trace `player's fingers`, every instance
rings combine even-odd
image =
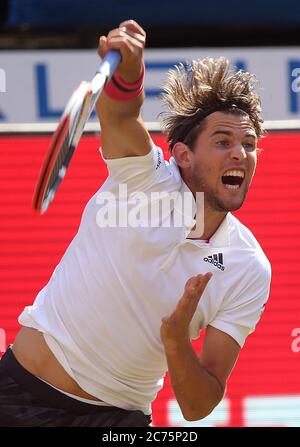
[[[113,39],[120,39],[121,42],[124,38],[124,40],[128,40],[134,46],[144,48],[145,44],[145,38],[142,36],[135,33],[131,33],[130,31],[127,31],[125,27],[113,30],[108,34],[107,39],[108,42]]]
[[[140,42],[145,46],[146,38],[147,37],[141,34],[137,33],[136,33],[125,27],[121,27],[120,30],[120,35],[127,35],[135,39]]]
[[[127,36],[133,37],[142,42],[145,42],[145,36],[132,30],[133,29],[128,28],[125,26],[120,27],[112,30],[108,33],[107,38],[108,40],[114,37],[120,36],[118,37]]]
[[[213,273],[209,272],[204,275],[198,275],[197,278],[196,283],[194,287],[194,292],[196,295],[196,296],[200,294],[200,298],[212,276],[212,274]]]
[[[118,28],[116,28],[112,30],[107,34],[107,41],[108,41],[113,38],[124,36],[126,34],[125,31],[127,29],[123,28],[125,29]]]
[[[107,38],[104,36],[100,36],[99,41],[98,49],[98,53],[101,58],[103,58],[108,50],[107,45]]]
[[[184,292],[175,309],[169,316],[162,319],[162,322],[166,325],[177,327],[180,325],[188,326],[194,315],[203,292],[208,282],[212,276],[211,272],[204,275],[199,274],[199,275],[190,278],[186,283]]]
[[[128,61],[129,62],[132,58],[132,56],[141,57],[143,50],[145,46],[145,38],[141,35],[137,35],[125,27],[120,27],[112,30],[108,33],[107,37],[101,35],[101,39],[99,42],[99,47],[98,51],[99,55],[103,58],[107,51],[111,49],[119,49],[121,53],[122,58],[122,62]]]
[[[209,272],[205,274],[200,274],[189,279],[185,285],[184,296],[186,293],[191,295],[197,293],[205,288],[208,282],[212,276],[212,272]]]
[[[139,43],[132,43],[130,40],[121,38],[112,38],[108,43],[108,49],[114,48],[115,49],[119,49],[122,57],[122,62],[128,65],[140,63],[142,57],[143,49],[143,45]]]
[[[135,33],[140,34],[144,36],[146,36],[146,32],[144,30],[136,21],[132,20],[127,20],[120,23],[119,27],[125,27],[129,30]]]
[[[121,37],[117,37],[115,38],[111,38],[107,43],[107,49],[119,49],[121,53],[122,57],[122,61],[126,60],[129,57],[133,55],[138,55],[142,50],[142,44],[138,44],[134,43],[134,45],[131,40],[126,38],[126,39]]]
[[[182,307],[190,307],[192,311],[197,305],[208,282],[212,276],[210,272],[203,275],[200,274],[196,276],[189,279],[186,284],[182,298],[179,300],[178,305],[179,309]]]

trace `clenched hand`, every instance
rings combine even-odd
[[[122,59],[117,69],[117,71],[122,78],[127,82],[135,82],[140,76],[143,64],[143,55],[146,39],[146,34],[139,24],[133,20],[126,20],[119,25],[119,27],[110,31],[107,36],[100,36],[99,43],[98,52],[101,58],[111,49],[117,49],[121,52]]]

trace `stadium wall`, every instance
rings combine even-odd
[[[99,59],[95,50],[57,51],[52,50],[34,51],[17,51],[1,51],[0,66],[0,123],[18,123],[47,122],[57,120],[60,116],[68,98],[76,86],[83,80],[91,80],[96,69]],[[146,49],[145,54],[146,73],[145,82],[146,100],[142,111],[144,120],[149,121],[156,121],[163,108],[159,97],[169,69],[180,62],[185,64],[194,59],[206,57],[225,57],[229,59],[234,70],[241,69],[255,73],[259,82],[257,91],[261,94],[264,116],[264,120],[276,120],[299,119],[300,113],[300,47],[281,48],[197,48],[175,49]],[[96,119],[94,114],[91,121]]]

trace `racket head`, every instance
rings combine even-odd
[[[72,95],[66,107],[56,130],[53,136],[37,182],[33,197],[33,208],[42,214],[46,211],[49,205],[52,201],[60,184],[63,179],[75,149],[79,141],[86,123],[105,84],[111,77],[121,59],[121,53],[117,50],[111,50],[105,56],[99,66],[95,76],[90,83],[85,81],[82,82]]]
[[[52,137],[48,151],[40,172],[33,197],[33,208],[42,214],[46,211],[53,199],[60,184],[63,179],[74,151],[82,134],[85,124],[88,119],[92,109],[91,102],[93,95],[93,91],[90,82],[83,81],[73,93],[68,102],[55,132]]]

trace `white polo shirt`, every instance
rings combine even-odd
[[[248,334],[253,331],[260,317],[269,294],[271,272],[270,265],[260,246],[250,231],[229,213],[209,242],[186,239],[194,223],[193,216],[189,216],[181,227],[160,225],[134,228],[122,226],[98,227],[104,217],[100,203],[107,193],[113,193],[117,204],[120,184],[126,184],[128,195],[138,191],[151,198],[153,191],[170,193],[176,191],[181,195],[189,190],[182,180],[174,158],[165,163],[161,149],[153,146],[152,152],[145,156],[106,160],[110,175],[101,188],[89,201],[84,211],[78,232],[66,251],[48,283],[37,296],[33,305],[25,308],[19,318],[20,324],[38,329],[43,333],[50,348],[66,370],[86,392],[111,405],[130,410],[138,409],[147,414],[151,414],[151,405],[162,385],[167,366],[163,345],[160,338],[161,319],[172,312],[181,296],[186,282],[192,276],[210,271],[214,274],[202,296],[190,326],[190,338],[197,338],[201,329],[210,325],[230,335],[242,346]],[[129,215],[138,204],[132,199],[128,205]],[[170,212],[172,219],[176,211],[176,202]]]

